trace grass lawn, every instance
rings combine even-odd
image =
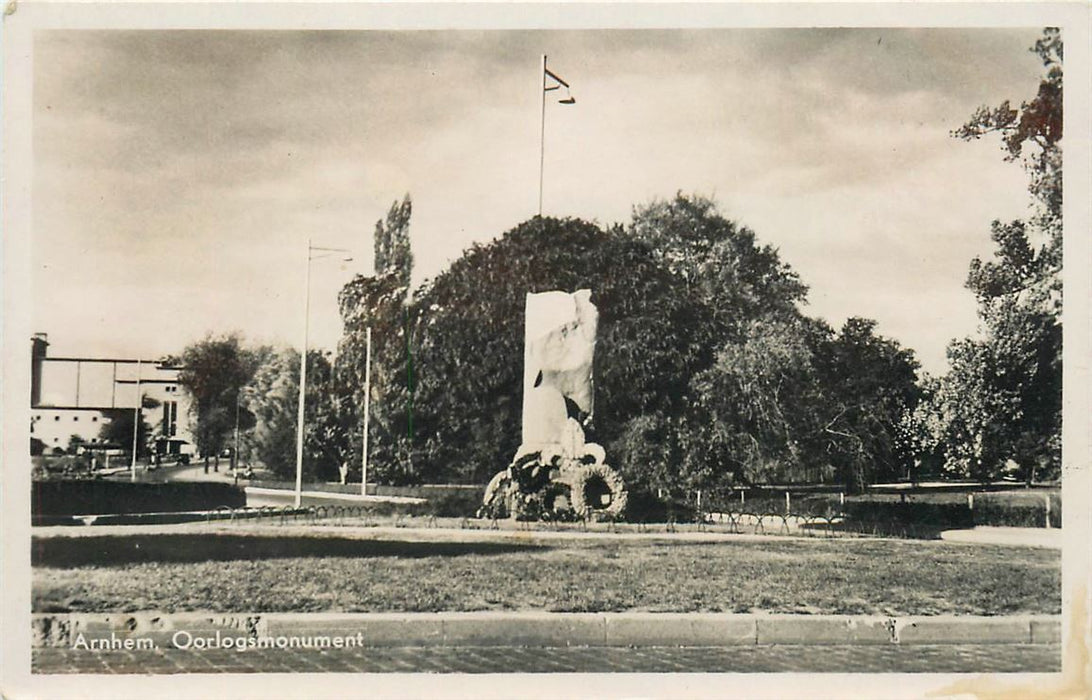
[[[33,544],[33,608],[36,612],[161,610],[167,612],[197,610],[240,612],[547,610],[552,611],[697,611],[919,615],[954,614],[1060,613],[1060,553],[1052,550],[933,542],[861,539],[686,542],[616,538],[530,542],[415,542],[357,538],[328,533],[274,535],[241,531],[228,534],[206,533],[98,535],[34,537]]]

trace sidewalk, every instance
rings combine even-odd
[[[876,615],[820,615],[748,613],[678,613],[632,612],[604,613],[503,612],[493,611],[421,613],[236,613],[200,612],[165,613],[151,611],[134,613],[37,613],[32,615],[35,648],[70,648],[101,639],[111,648],[200,646],[236,648],[252,637],[267,646],[282,649],[311,642],[329,647],[333,637],[342,638],[346,647],[462,647],[466,646],[595,647],[722,646],[811,645],[1059,644],[1061,639],[1061,618],[1056,615],[976,616],[950,615],[891,617]]]
[[[1027,615],[1006,617],[941,616],[894,619],[875,616],[728,614],[702,613],[314,613],[247,614],[146,612],[106,614],[35,614],[32,668],[35,673],[122,673],[385,672],[495,673],[610,672],[1056,672],[1061,669],[1060,617]]]
[[[248,651],[159,649],[134,652],[88,652],[54,648],[33,650],[31,665],[33,674],[173,674],[196,673],[545,673],[769,673],[792,672],[833,673],[1053,673],[1061,671],[1061,645],[995,645],[949,644],[945,645],[830,646],[816,647],[781,645],[754,647],[644,647],[635,649],[603,647],[536,648],[520,647],[439,647],[259,650]]]
[[[1024,546],[1048,548],[1061,550],[1064,542],[1063,530],[1058,528],[1026,528],[979,526],[972,529],[943,531],[940,539],[947,541],[1008,546]]]

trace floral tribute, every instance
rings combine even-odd
[[[561,444],[537,450],[518,453],[509,466],[496,474],[487,486],[479,516],[499,518],[512,517],[521,520],[572,520],[585,517],[600,520],[619,518],[624,513],[628,496],[624,482],[616,470],[605,463],[605,451],[600,444],[585,442],[583,429],[575,419],[568,419]]]

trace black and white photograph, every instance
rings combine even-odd
[[[4,424],[5,628],[5,697],[76,697],[171,697],[958,697],[1080,697],[1090,688],[1088,581],[1088,5],[999,6],[992,20],[904,9],[888,23],[839,8],[653,6],[492,6],[303,8],[245,20],[228,5],[70,9],[10,4],[5,21]]]

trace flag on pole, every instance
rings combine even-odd
[[[544,91],[547,92],[558,90],[564,87],[566,94],[566,98],[557,100],[561,104],[575,104],[575,98],[571,95],[571,91],[569,83],[546,67],[544,62],[543,71],[544,69]]]
[[[572,96],[569,83],[547,67],[547,55],[542,55],[541,71],[542,86],[541,99],[540,147],[539,199],[538,206],[538,216],[542,215],[544,171],[545,133],[546,97],[547,93],[564,88],[566,97],[557,101],[561,104],[574,105],[576,100]]]

